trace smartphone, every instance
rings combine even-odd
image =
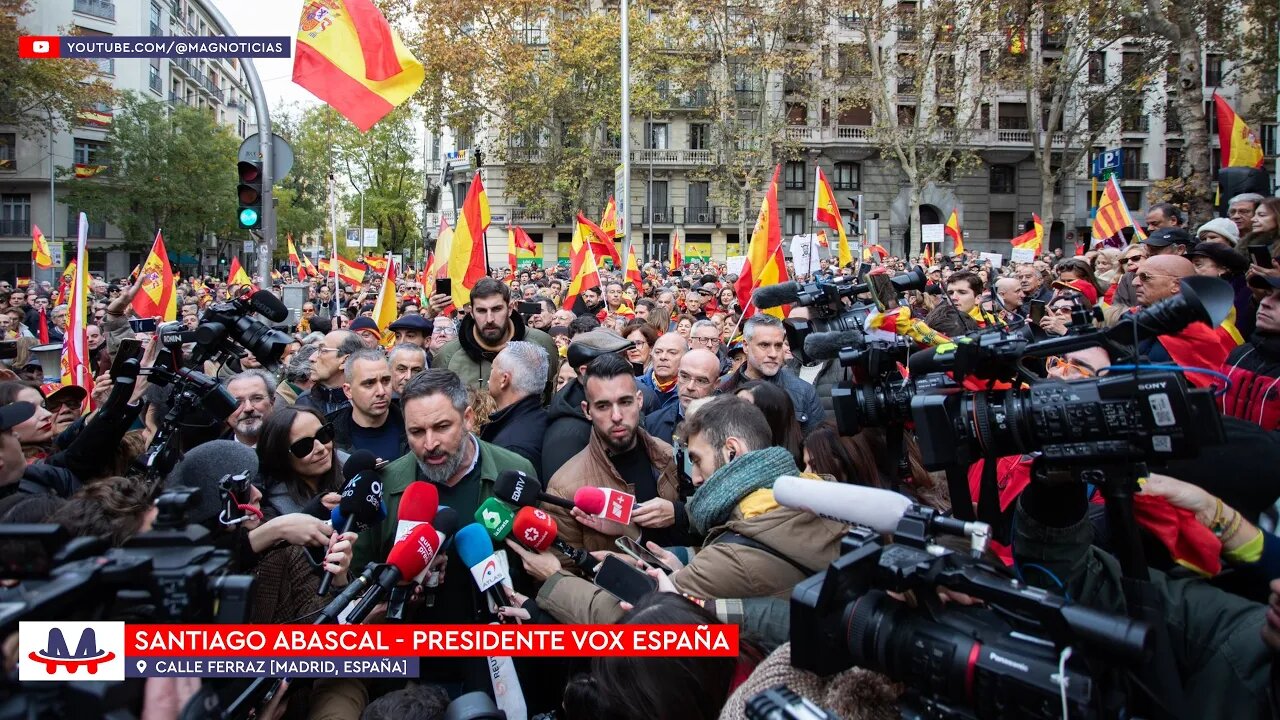
[[[1252,263],[1265,268],[1272,268],[1273,260],[1267,245],[1250,245],[1248,248]]]
[[[1044,301],[1032,300],[1030,303],[1029,317],[1032,322],[1037,325],[1042,321],[1046,314],[1047,305]]]
[[[125,363],[131,359],[141,359],[144,353],[144,349],[141,340],[134,338],[124,338],[121,342],[117,351],[113,358],[112,365],[110,369],[110,376],[113,380],[118,377],[122,371]]]
[[[435,294],[451,295],[451,278],[441,278],[436,280]]]
[[[617,538],[615,541],[616,546],[625,553],[643,562],[651,567],[657,568],[666,574],[671,575],[673,571],[663,563],[649,550],[633,539],[624,535]]]
[[[155,318],[135,318],[129,320],[129,324],[132,331],[136,333],[155,333],[157,326],[157,322]]]
[[[536,315],[540,313],[542,309],[541,303],[537,302],[529,302],[521,301],[518,305],[518,311],[523,315]]]
[[[608,555],[595,577],[595,584],[620,600],[636,605],[645,595],[657,589],[657,581],[613,555]]]

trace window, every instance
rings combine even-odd
[[[21,236],[30,234],[31,214],[31,194],[0,194],[0,235],[7,236]]]
[[[152,58],[149,67],[149,86],[150,90],[158,95],[162,95],[162,82],[160,70],[160,58]]]
[[[98,70],[102,75],[114,76],[114,58],[97,58],[90,61],[98,66]],[[77,26],[75,26],[76,34],[91,38],[107,38],[112,37],[112,34]],[[78,11],[81,0],[77,0],[77,9]],[[95,0],[95,4],[101,4],[96,0]],[[114,4],[112,8],[114,12]]]
[[[937,60],[937,90],[939,94],[949,94],[953,93],[957,90],[956,85],[957,81],[956,62],[955,57],[950,55],[945,55]]]
[[[690,181],[688,185],[688,197],[687,222],[709,223],[714,221],[713,210],[710,205],[709,198],[710,183],[706,181]]]
[[[1012,165],[991,165],[990,170],[990,180],[989,191],[993,194],[1014,194],[1016,191],[1016,167]]]
[[[105,143],[79,139],[75,139],[73,154],[75,163],[89,165],[97,165],[102,163],[102,156],[106,146]]]
[[[669,148],[668,135],[669,127],[667,123],[645,123],[645,149],[659,149],[664,150]]]
[[[455,182],[452,186],[454,190],[454,208],[461,208],[463,205],[469,188],[470,182]]]
[[[998,129],[1005,130],[1025,130],[1029,128],[1026,103],[998,103]]]
[[[899,126],[906,127],[914,126],[916,121],[916,105],[903,105],[901,104],[897,106],[897,117]]]
[[[16,133],[0,133],[0,171],[11,171],[16,170]]]
[[[807,105],[804,103],[787,103],[786,108],[787,124],[793,126],[803,126],[807,125],[808,119]]]
[[[1141,208],[1143,207],[1143,190],[1138,187],[1133,189],[1122,189],[1121,193],[1125,200],[1126,204],[1130,211],[1141,218],[1144,214]]]
[[[667,180],[649,182],[651,186],[652,210],[655,215],[654,222],[662,222],[669,223],[672,221],[670,215],[668,197],[668,190],[669,186]]]
[[[1127,180],[1149,180],[1148,164],[1142,162],[1143,149],[1141,145],[1123,146],[1121,173],[1121,178]]]
[[[1165,167],[1165,178],[1174,178],[1182,176],[1181,169],[1184,152],[1183,148],[1179,146],[1170,146],[1166,148]]]
[[[839,162],[835,164],[833,175],[833,189],[840,190],[858,190],[860,187],[860,167],[857,163],[849,162]]]
[[[1135,83],[1139,80],[1145,60],[1144,54],[1136,52],[1127,52],[1122,54],[1121,59],[1121,82],[1127,85]]]
[[[916,87],[916,71],[917,65],[915,56],[907,53],[902,53],[897,55],[897,89],[899,93],[915,94],[917,92]]]
[[[981,77],[985,78],[989,76],[992,68],[992,56],[990,50],[983,50],[979,52],[979,68]]]
[[[710,150],[710,125],[706,123],[694,123],[689,126],[689,145],[690,149],[699,150]]]
[[[807,214],[804,209],[799,209],[789,208],[784,210],[784,221],[783,232],[784,236],[792,236],[806,233],[806,218]]]
[[[1205,87],[1219,87],[1222,83],[1223,72],[1222,65],[1223,56],[1215,54],[1206,54],[1204,64],[1204,83]]]
[[[872,125],[872,115],[870,107],[860,104],[851,99],[845,99],[839,105],[840,109],[837,122],[841,126],[857,126],[868,127]]]
[[[153,2],[150,6],[150,35],[155,36],[163,35],[161,21],[161,8],[158,4]]]
[[[1209,134],[1213,135],[1218,132],[1217,115],[1214,100],[1205,101],[1205,116]],[[1219,155],[1219,153],[1213,153],[1213,155]]]
[[[1166,101],[1165,116],[1166,131],[1170,133],[1178,133],[1182,132],[1182,128],[1177,108],[1176,98],[1171,98]]]
[[[980,119],[979,123],[981,129],[986,130],[991,129],[991,107],[989,103],[981,104],[979,113]]]
[[[93,215],[90,215],[87,230],[87,236],[93,238],[106,238],[106,221],[99,219],[95,220]],[[78,232],[79,214],[80,211],[74,207],[68,206],[68,215],[67,226],[69,229],[69,234],[73,235]]]
[[[1088,67],[1088,82],[1092,85],[1104,85],[1106,82],[1106,66],[1105,53],[1100,51],[1089,52]]]
[[[956,126],[956,109],[952,106],[939,106],[936,111],[939,127],[946,129],[954,129]]]
[[[989,238],[1003,240],[1012,238],[1018,233],[1015,233],[1015,213],[1006,211],[993,211],[989,213]]]
[[[794,190],[804,190],[806,186],[806,180],[807,170],[806,163],[802,162],[787,162],[785,168],[785,189]]]

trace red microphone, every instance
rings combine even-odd
[[[397,519],[397,526],[393,541],[397,543],[406,537],[411,530],[421,523],[429,523],[434,520],[439,506],[438,488],[433,484],[426,482],[413,482],[406,489],[401,498]]]
[[[591,572],[597,563],[588,553],[581,549],[572,547],[557,537],[557,527],[554,519],[544,511],[533,507],[523,507],[516,513],[513,523],[513,529],[509,536],[529,549],[540,552],[553,548],[568,557],[585,570]]]
[[[635,503],[635,496],[615,490],[603,488],[587,486],[578,489],[574,495],[574,505],[585,513],[617,522],[624,525],[629,524]]]
[[[429,522],[422,522],[410,530],[407,536],[394,545],[387,558],[387,563],[390,567],[383,572],[377,584],[369,588],[346,619],[346,623],[353,624],[362,622],[386,593],[399,582],[411,579],[425,570],[437,553],[440,545],[439,535]]]

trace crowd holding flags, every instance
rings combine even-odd
[[[813,220],[817,223],[821,223],[837,232],[839,240],[837,255],[838,265],[845,266],[853,262],[852,255],[844,225],[844,220],[837,205],[831,186],[820,167],[815,167],[816,173]]]
[[[777,165],[761,204],[761,208],[754,228],[741,273],[735,285],[740,305],[743,309],[743,319],[750,317],[756,309],[751,301],[752,295],[757,288],[787,281],[788,277],[782,246],[782,239],[777,198],[779,176],[782,168]],[[763,311],[781,319],[785,318],[786,309],[775,307]]]
[[[573,309],[580,294],[585,289],[601,287],[596,258],[591,247],[593,231],[586,223],[582,222],[585,218],[579,213],[579,218],[571,244],[572,250],[570,268],[571,280],[561,307]]]

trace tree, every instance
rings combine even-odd
[[[33,11],[29,0],[0,0],[0,47],[7,48],[0,56],[0,104],[0,125],[15,127],[25,135],[42,134],[49,131],[51,121],[55,130],[66,130],[78,111],[102,103],[112,103],[116,97],[114,91],[100,76],[98,67],[93,61],[72,59],[31,60],[19,59],[16,52],[22,32],[19,27],[19,20]]]
[[[273,192],[277,202],[277,231],[279,236],[292,235],[299,246],[305,237],[322,237],[328,222],[327,176],[330,170],[329,139],[341,121],[332,110],[323,116],[324,122],[316,120],[327,106],[318,107],[305,111],[295,106],[277,108],[273,113],[273,131],[288,141],[295,150],[295,162],[287,177],[278,179]],[[287,243],[277,242],[277,255],[283,257],[287,252]],[[312,121],[304,124],[304,118],[313,117]]]
[[[169,250],[193,252],[205,233],[230,234],[236,213],[235,166],[239,141],[227,127],[217,122],[209,110],[142,100],[132,93],[125,93],[114,116],[99,162],[107,169],[93,180],[71,180],[66,185],[69,189],[66,202],[94,217],[104,219],[122,230],[126,249],[145,250],[158,229],[162,230]],[[70,167],[59,168],[61,177],[74,176]]]

